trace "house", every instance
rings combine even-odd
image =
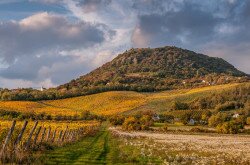
[[[234,118],[238,118],[240,115],[237,113],[232,116]]]
[[[152,118],[154,121],[159,121],[160,119],[159,115],[155,114]]]
[[[190,125],[195,125],[195,123],[196,123],[194,119],[190,119],[188,123]]]
[[[206,81],[204,80],[202,80],[202,83],[206,83]]]

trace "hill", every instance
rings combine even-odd
[[[98,88],[102,90],[123,90],[146,91],[150,91],[172,89],[202,85],[215,84],[221,84],[236,81],[235,77],[239,77],[246,76],[246,74],[238,70],[233,66],[221,58],[212,57],[175,47],[166,46],[166,47],[152,49],[148,48],[132,49],[124,53],[117,56],[116,58],[93,71],[57,88],[60,90],[74,90],[81,89],[81,91],[87,91],[92,88]]]
[[[241,102],[247,106],[250,99],[250,83],[243,83],[235,84],[231,84],[212,86],[195,88],[193,89],[184,89],[150,93],[143,93],[124,91],[113,91],[90,95],[64,99],[47,101],[41,101],[37,102],[31,101],[0,101],[0,107],[1,111],[0,116],[8,117],[9,113],[5,112],[33,113],[38,114],[45,113],[42,115],[63,116],[69,116],[80,115],[82,112],[89,111],[94,114],[98,115],[107,116],[118,114],[128,114],[137,112],[150,110],[159,113],[179,112],[181,110],[173,109],[173,104],[177,101],[188,103],[190,105],[190,109],[197,110],[202,109],[196,105],[194,107],[194,103],[200,103],[202,99],[210,100],[210,107],[202,107],[205,109],[215,109],[216,106],[231,101],[236,101]],[[217,95],[224,99],[219,99],[216,95]],[[238,107],[239,110],[242,107]]]
[[[233,66],[221,58],[211,57],[191,51],[175,47],[166,46],[166,47],[152,49],[148,48],[132,49],[121,54],[111,61],[87,74],[69,82],[56,88],[52,88],[42,91],[31,89],[15,89],[11,90],[7,89],[0,89],[0,96],[1,100],[29,100],[33,101],[42,100],[52,100],[73,97],[99,93],[107,91],[127,91],[148,92],[178,89],[186,89],[205,86],[232,83],[245,82],[249,80],[248,75],[238,70]]]

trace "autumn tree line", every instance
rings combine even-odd
[[[243,129],[245,125],[250,125],[250,84],[246,84],[229,90],[223,91],[219,93],[213,93],[206,96],[195,99],[190,102],[185,102],[176,100],[173,104],[171,109],[168,112],[160,114],[150,111],[141,112],[131,115],[117,115],[110,118],[110,122],[114,125],[121,125],[123,129],[128,130],[149,130],[154,124],[156,122],[166,123],[166,126],[171,123],[180,122],[186,125],[198,125],[210,127],[215,128],[218,133],[233,133],[231,134],[247,131]],[[196,128],[196,129],[191,130],[197,132],[206,132],[206,130]],[[189,122],[193,119],[192,123]],[[165,130],[168,128],[163,128]]]
[[[196,77],[188,79],[165,79],[161,81],[153,83],[156,79],[157,81],[157,77],[147,78],[130,77],[115,83],[113,83],[108,80],[101,80],[95,83],[90,82],[80,83],[73,79],[69,84],[62,85],[56,88],[50,88],[43,91],[38,90],[30,88],[9,89],[5,88],[0,88],[0,100],[5,101],[28,101],[51,100],[61,99],[100,93],[110,91],[125,91],[148,92],[152,92],[168,90],[185,89],[215,85],[231,83],[247,82],[249,81],[248,77],[232,77],[228,80],[226,79],[230,76],[224,75],[211,74],[213,75],[207,75],[203,77]],[[127,84],[131,82],[134,83]]]

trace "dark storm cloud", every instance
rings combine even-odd
[[[148,42],[149,46],[158,46],[163,44],[180,45],[184,45],[189,46],[194,44],[203,43],[209,42],[217,36],[216,31],[216,26],[219,26],[222,22],[227,22],[227,18],[223,18],[226,13],[226,10],[231,10],[232,7],[229,4],[227,9],[221,9],[208,6],[208,9],[205,8],[203,2],[199,3],[196,1],[184,1],[178,5],[178,3],[172,5],[172,7],[164,7],[170,9],[165,11],[163,10],[164,6],[158,6],[160,13],[144,14],[140,15],[138,24],[133,35],[133,41],[135,45],[140,45],[140,41],[138,44],[136,39],[143,35],[148,36]],[[153,5],[156,10],[158,5],[160,5],[159,1]],[[140,33],[136,33],[136,29]],[[220,2],[215,5],[221,4]],[[165,5],[169,6],[168,4]]]
[[[222,57],[242,69],[246,72],[250,72],[250,68],[245,65],[241,65],[243,61],[250,60],[249,50],[250,40],[250,1],[244,0],[240,1],[234,0],[224,0],[218,1],[213,0],[209,1],[187,0],[177,1],[179,0],[171,1],[142,0],[135,2],[133,6],[138,12],[138,21],[132,36],[132,41],[135,47],[155,47],[169,45],[173,45],[205,53],[214,53],[208,55]]]
[[[139,17],[139,23],[137,27],[141,30],[141,34],[143,35],[145,34],[150,36],[150,41],[149,45],[154,46],[158,46],[162,44],[180,44],[183,42],[188,42],[193,44],[197,44],[199,42],[203,42],[209,40],[213,37],[215,25],[220,22],[219,18],[214,19],[212,15],[206,12],[200,10],[193,6],[187,4],[181,11],[175,12],[167,12],[161,15],[157,14],[147,15],[143,15]],[[136,44],[136,36],[134,42]],[[188,41],[182,41],[186,39]]]

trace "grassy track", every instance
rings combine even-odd
[[[80,142],[53,150],[46,153],[43,160],[45,164],[113,164],[111,163],[113,160],[113,155],[112,157],[113,152],[110,152],[110,137],[109,132],[105,129],[107,128],[103,128],[96,136],[92,137],[87,137],[85,138]]]

